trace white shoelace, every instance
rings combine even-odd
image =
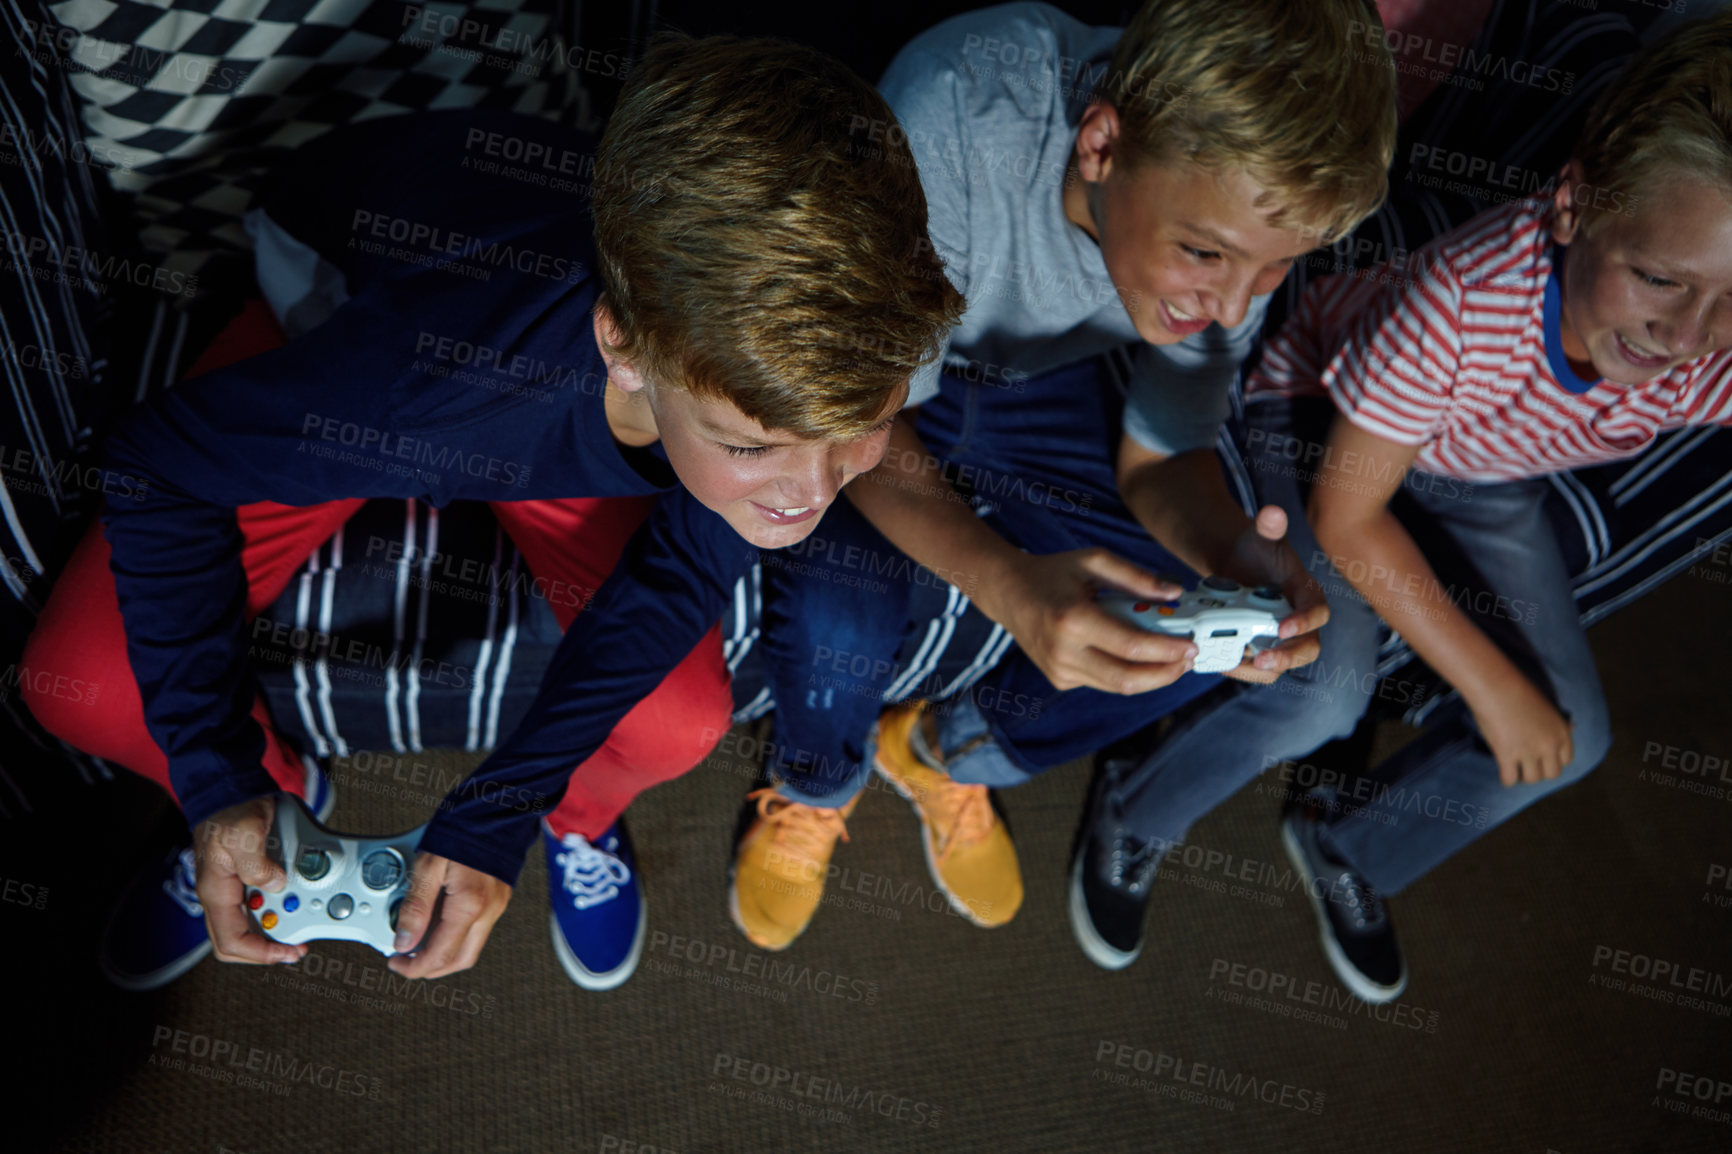
[[[193,847],[187,847],[181,851],[176,866],[162,884],[163,891],[191,917],[202,917],[203,911],[195,890],[196,862]]]
[[[572,896],[574,907],[582,911],[618,897],[620,887],[631,880],[631,872],[619,858],[594,846],[581,835],[569,833],[560,840],[566,851],[556,854],[555,861],[564,869],[563,886]]]

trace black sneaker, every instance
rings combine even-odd
[[[1282,820],[1282,840],[1290,858],[1303,877],[1317,917],[1322,945],[1334,972],[1349,991],[1368,1003],[1386,1003],[1400,996],[1407,984],[1407,973],[1392,923],[1381,897],[1352,867],[1324,851],[1317,839],[1318,824],[1310,806],[1301,805],[1288,813]]]
[[[1097,772],[1093,794],[1073,858],[1068,906],[1073,933],[1085,954],[1100,967],[1115,971],[1129,966],[1140,955],[1151,888],[1161,856],[1155,844],[1128,833],[1104,800],[1105,786],[1111,776],[1109,765]]]

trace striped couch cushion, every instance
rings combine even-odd
[[[0,818],[24,816],[58,783],[100,778],[105,768],[41,732],[15,693],[24,643],[57,572],[95,508],[100,489],[89,450],[93,430],[102,426],[111,407],[108,327],[113,305],[101,280],[85,274],[85,255],[107,250],[98,203],[101,158],[87,149],[65,72],[39,34],[44,13],[32,0],[0,0],[0,25],[13,49],[0,53],[0,282],[0,371],[8,400],[0,403]]]

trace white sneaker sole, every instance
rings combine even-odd
[[[1088,912],[1082,885],[1083,853],[1079,852],[1074,858],[1070,878],[1068,908],[1070,923],[1077,943],[1088,958],[1103,969],[1115,971],[1128,967],[1140,956],[1142,945],[1140,941],[1135,950],[1127,953],[1114,947],[1103,939],[1094,928]]]
[[[99,943],[98,963],[100,972],[111,985],[129,992],[146,992],[166,986],[193,968],[212,952],[213,944],[207,936],[199,946],[164,966],[148,974],[123,974],[111,968],[108,960],[109,952],[108,944],[114,936],[114,925],[122,907],[130,896],[130,890],[109,911]],[[142,878],[137,878],[132,885],[146,884]]]
[[[99,967],[104,977],[111,985],[128,992],[146,992],[168,985],[193,968],[212,952],[213,945],[208,938],[201,946],[178,959],[173,963],[147,975],[121,975],[110,968],[105,956],[99,959]]]
[[[583,989],[596,992],[611,990],[625,983],[635,972],[640,960],[646,936],[647,918],[647,902],[640,901],[639,915],[631,949],[620,965],[613,970],[599,974],[587,969],[568,946],[559,925],[557,912],[550,911],[550,930],[556,955],[563,969],[573,982]]]
[[[1405,991],[1408,979],[1404,964],[1400,979],[1394,987],[1379,986],[1359,972],[1342,951],[1331,930],[1324,899],[1319,893],[1318,877],[1311,869],[1293,828],[1298,818],[1287,818],[1281,822],[1281,838],[1289,858],[1305,880],[1305,890],[1311,902],[1318,925],[1320,943],[1335,974],[1351,993],[1370,1004],[1382,1004],[1395,1000]]]

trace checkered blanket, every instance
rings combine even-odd
[[[413,4],[390,0],[63,0],[46,6],[61,27],[50,32],[81,106],[89,151],[108,162],[111,185],[132,198],[139,245],[172,272],[195,276],[214,259],[245,256],[251,246],[240,224],[266,171],[289,150],[337,125],[415,110],[472,106],[506,108],[533,115],[556,116],[573,102],[577,78],[563,63],[555,0],[483,0]]]

